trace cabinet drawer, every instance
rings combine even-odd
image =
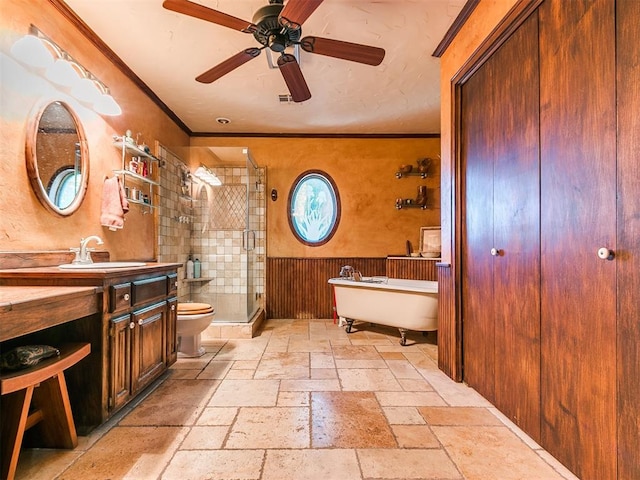
[[[178,279],[177,274],[170,274],[168,275],[167,276],[167,289],[168,295],[174,295],[177,293],[178,287]]]
[[[149,279],[139,280],[132,282],[132,295],[133,305],[140,305],[154,300],[164,298],[167,294],[167,276],[162,276]]]
[[[109,312],[113,313],[114,312],[128,309],[131,305],[131,283],[124,283],[122,284],[114,285],[110,286],[109,293]]]

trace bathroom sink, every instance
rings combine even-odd
[[[83,264],[64,264],[59,266],[60,269],[78,270],[87,269],[108,269],[119,268],[138,267],[147,265],[145,262],[95,262],[97,263]]]

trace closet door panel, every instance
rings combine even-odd
[[[489,254],[493,244],[493,145],[492,140],[495,135],[495,80],[494,65],[488,61],[463,87],[462,96],[463,113],[461,148],[462,159],[464,201],[462,216],[463,220],[462,275],[463,361],[464,381],[475,389],[490,401],[494,402],[494,339],[495,325],[493,307],[493,257]]]
[[[497,129],[493,138],[494,151],[494,246],[500,250],[499,256],[493,256],[494,274],[495,348],[495,405],[506,415],[537,441],[540,436],[540,291],[539,141],[538,27],[537,14],[533,14],[494,55],[497,75],[496,91],[500,92],[496,108]]]
[[[618,273],[618,352],[617,357],[618,373],[618,478],[640,478],[640,380],[640,302],[640,144],[638,140],[640,129],[640,40],[640,2],[636,0],[617,0],[617,58],[618,136],[618,242],[616,254]]]
[[[541,144],[541,201],[542,425],[542,445],[584,480],[616,478],[616,262],[598,258],[597,251],[601,246],[615,250],[616,228],[616,178],[615,44],[614,3],[610,0],[546,0],[539,9],[540,26]]]

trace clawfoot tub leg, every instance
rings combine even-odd
[[[407,329],[399,328],[400,334],[401,336],[400,343],[402,346],[406,346],[407,342],[406,337]]]
[[[347,318],[346,321],[347,322],[346,333],[352,333],[352,328],[354,321],[355,320]]]

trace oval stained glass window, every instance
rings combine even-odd
[[[340,216],[340,204],[337,189],[331,177],[323,171],[312,170],[303,173],[296,179],[289,194],[288,209],[289,224],[295,236],[303,243],[310,246],[316,246],[324,244],[329,241],[336,231]]]

